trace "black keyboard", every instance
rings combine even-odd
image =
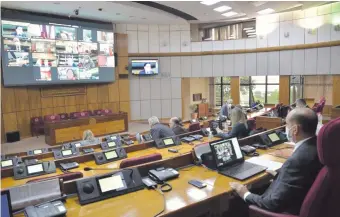
[[[218,173],[240,180],[244,180],[250,177],[262,172],[266,170],[267,168],[262,166],[246,162],[242,162],[244,163],[240,164],[227,168],[223,171],[221,171]]]

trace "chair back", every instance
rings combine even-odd
[[[88,112],[79,112],[79,118],[83,118],[88,117],[90,116]]]
[[[154,154],[148,155],[140,157],[131,158],[124,160],[120,163],[120,168],[125,168],[134,166],[151,162],[155,161],[160,160],[162,159],[162,155],[158,153],[156,153]]]
[[[60,121],[60,116],[58,115],[45,115],[44,117],[44,121],[49,122],[53,122]]]
[[[108,109],[103,109],[102,112],[103,115],[108,115],[112,114],[112,110]]]
[[[191,132],[201,130],[201,127],[199,122],[197,123],[193,123],[189,125],[189,131]]]
[[[340,139],[340,118],[331,121],[322,127],[318,135],[317,142],[317,148],[320,161],[324,166],[319,173],[311,188],[305,198],[300,211],[300,217],[336,217],[340,215],[338,209],[339,205],[340,185],[340,143],[338,142]]]
[[[86,110],[82,112],[86,112],[90,115],[88,116],[94,116],[93,112],[91,111],[93,110]]]
[[[68,113],[60,113],[59,115],[61,120],[67,120],[69,117]]]
[[[77,114],[80,112],[71,112],[69,117],[71,118],[69,119],[77,119],[79,115]]]
[[[98,115],[98,116],[102,115],[102,111],[104,111],[102,109],[98,109],[93,111],[94,115]]]
[[[31,120],[31,124],[34,125],[43,125],[44,123],[43,119],[40,115],[39,117],[32,117]]]

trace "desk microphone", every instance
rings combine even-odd
[[[96,168],[86,167],[85,166],[84,171],[99,170],[117,170],[120,168]]]

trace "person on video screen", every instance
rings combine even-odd
[[[67,80],[77,80],[77,76],[75,72],[71,69],[68,69],[66,73]]]
[[[25,38],[26,36],[26,35],[23,31],[23,27],[19,26],[16,26],[15,32],[12,33],[12,35],[14,35],[16,37],[21,38]]]
[[[144,66],[144,70],[140,71],[139,74],[154,74],[154,72],[153,70],[152,72],[151,63],[145,63]]]

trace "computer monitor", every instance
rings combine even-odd
[[[165,138],[167,139],[163,139],[164,145],[167,146],[175,144],[174,143],[173,139],[171,138]]]
[[[3,190],[5,191],[1,191],[1,217],[13,217],[12,210],[10,195],[10,194],[9,190]]]
[[[268,134],[268,136],[272,143],[276,142],[280,140],[279,136],[275,133],[277,132],[273,132],[273,133]]]
[[[211,142],[210,145],[211,150],[214,156],[215,161],[218,168],[226,166],[235,162],[236,161],[242,161],[244,160],[243,155],[239,146],[239,144],[237,138],[230,138],[232,139],[227,139],[214,142]]]

